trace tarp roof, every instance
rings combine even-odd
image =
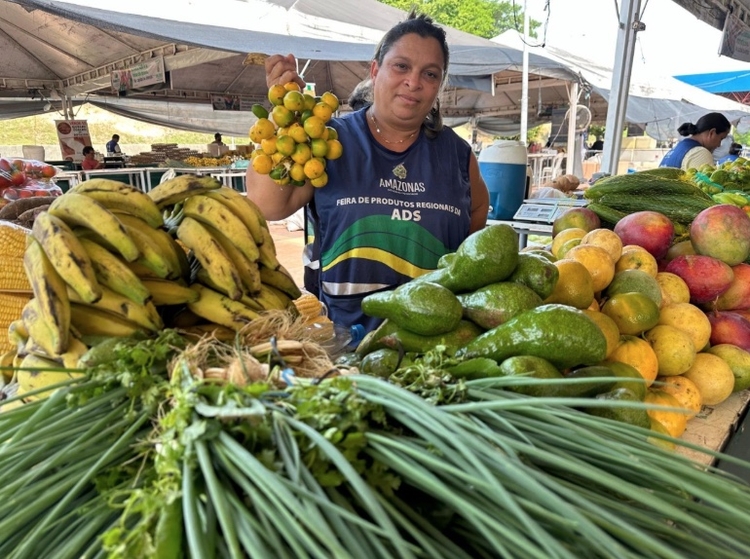
[[[678,80],[714,94],[722,94],[744,92],[750,91],[750,70],[708,73],[673,76]]]

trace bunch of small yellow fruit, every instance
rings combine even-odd
[[[333,93],[327,92],[318,97],[303,93],[297,83],[291,82],[284,85],[279,84],[269,87],[268,98],[272,105],[271,113],[260,104],[253,105],[252,111],[258,119],[249,132],[250,139],[258,147],[251,153],[251,165],[256,172],[269,175],[277,184],[303,186],[308,179],[314,187],[324,187],[327,183],[326,162],[341,157],[343,147],[338,140],[336,129],[326,125],[339,106],[339,100]]]

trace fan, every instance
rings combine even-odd
[[[581,105],[576,105],[576,114],[575,125],[576,133],[582,133],[589,129],[588,128],[592,120],[592,116],[591,112],[588,107]]]

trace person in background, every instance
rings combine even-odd
[[[743,148],[742,144],[736,143],[732,143],[729,149],[729,154],[725,156],[718,160],[717,164],[721,164],[734,161],[739,157],[741,153]]]
[[[119,140],[120,138],[118,134],[114,134],[109,142],[106,143],[106,151],[108,155],[118,155],[122,153],[119,144]]]
[[[95,152],[94,148],[90,146],[87,146],[82,149],[83,159],[81,163],[81,168],[84,170],[92,170],[99,169],[103,167],[102,163],[95,158]]]
[[[714,159],[718,165],[718,161],[729,155],[731,146],[735,143],[733,135],[730,133],[724,138],[718,148],[712,154]]]
[[[361,324],[366,330],[373,330],[381,321],[363,314],[360,302],[370,293],[392,289],[436,267],[439,257],[455,250],[468,235],[485,227],[489,208],[489,195],[470,145],[449,128],[443,126],[438,97],[446,81],[450,56],[445,31],[429,17],[412,11],[406,19],[384,33],[370,64],[371,104],[329,121],[328,125],[335,129],[343,149],[342,157],[327,162],[328,184],[316,189],[309,181],[303,186],[282,186],[248,168],[247,191],[269,220],[282,220],[309,203],[312,210],[317,248],[312,256],[320,260],[319,296],[328,309],[328,318],[345,327]],[[293,56],[272,55],[265,61],[268,86],[295,82],[304,88]]]
[[[226,147],[226,144],[223,143],[221,133],[216,133],[214,136],[214,140],[212,144],[220,146]]]
[[[682,123],[678,129],[678,133],[686,138],[679,141],[664,157],[660,163],[660,167],[672,167],[686,170],[690,168],[699,168],[703,165],[714,165],[713,152],[718,148],[722,141],[730,133],[731,125],[725,116],[717,112],[712,112],[703,116],[695,123]]]
[[[598,137],[597,136],[594,142],[593,142],[589,148],[590,151],[601,152],[603,149],[603,140]]]

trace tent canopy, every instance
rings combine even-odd
[[[675,78],[683,82],[714,94],[726,94],[750,91],[750,71],[741,71],[719,72],[710,73],[683,75],[674,76]]]

